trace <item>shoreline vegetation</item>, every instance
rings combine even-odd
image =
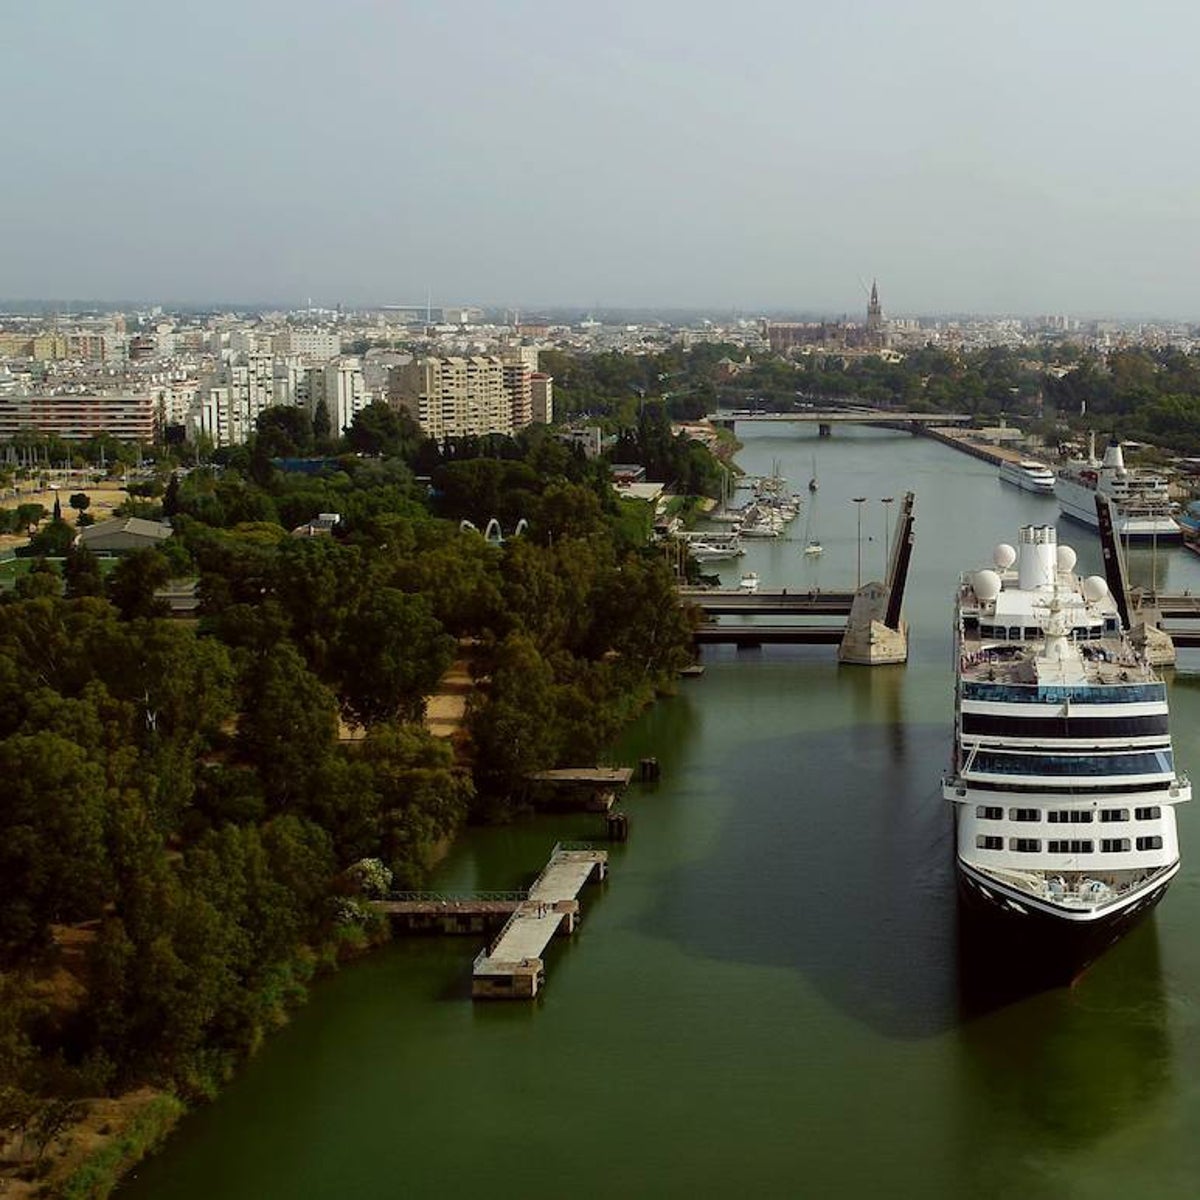
[[[95,557],[66,543],[59,567],[36,557],[5,595],[0,624],[0,767],[12,783],[0,815],[0,1187],[13,1196],[104,1196],[191,1106],[209,1100],[304,998],[313,979],[388,939],[389,929],[365,901],[390,887],[420,887],[467,822],[512,820],[527,810],[526,777],[539,768],[598,761],[619,728],[674,681],[691,655],[691,631],[665,557],[649,543],[651,507],[616,496],[605,461],[588,460],[543,430],[434,447],[402,416],[376,405],[359,416],[343,444],[321,444],[289,412],[267,411],[251,444],[225,453],[214,467],[169,472],[121,505],[126,514],[171,521],[175,533],[158,548],[132,550],[105,575]],[[672,434],[663,406],[648,406],[624,461],[658,460],[657,474],[721,477],[704,447]],[[187,620],[169,618],[155,592],[179,578],[197,578],[198,611]],[[326,459],[313,475],[280,470],[278,459],[310,453]],[[318,513],[340,514],[332,533],[296,537]],[[494,516],[508,537],[494,546],[477,533]],[[75,527],[59,514],[40,527]]]

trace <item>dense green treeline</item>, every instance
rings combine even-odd
[[[638,428],[638,413],[657,401],[675,419],[697,416],[722,404],[787,409],[812,400],[849,399],[921,410],[970,412],[985,420],[1006,416],[1059,422],[1075,430],[1100,424],[1124,437],[1145,440],[1188,454],[1200,454],[1200,358],[1177,348],[1123,348],[1103,354],[1069,343],[1048,343],[1044,345],[953,350],[928,346],[907,350],[898,359],[820,351],[788,358],[758,350],[747,365],[745,353],[731,346],[704,345],[685,351],[674,348],[659,355],[545,355],[556,378],[556,399],[564,413],[588,416],[627,432]],[[717,363],[726,356],[735,362],[735,374],[720,370]]]
[[[314,475],[278,470],[256,439],[217,466],[175,475],[143,499],[176,526],[165,550],[136,551],[103,578],[92,555],[71,549],[60,573],[37,562],[0,607],[0,767],[8,781],[0,808],[0,1005],[0,1128],[27,1137],[74,1099],[149,1083],[189,1097],[207,1096],[302,996],[314,972],[385,934],[362,899],[374,886],[420,886],[443,844],[470,818],[503,818],[524,806],[527,772],[569,761],[593,761],[622,722],[671,680],[689,655],[690,632],[663,559],[645,545],[645,521],[614,496],[605,468],[539,432],[431,448],[405,422],[373,412],[357,439],[389,454],[366,458],[337,445]],[[424,703],[453,659],[462,655],[477,680],[458,750],[424,729]],[[196,576],[200,610],[191,622],[168,619],[155,592],[171,577]],[[290,530],[322,512],[341,514],[333,536],[293,536]],[[494,516],[507,538],[493,546],[479,533]],[[272,450],[280,450],[280,422],[272,416],[262,423]]]

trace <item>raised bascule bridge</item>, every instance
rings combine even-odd
[[[1117,535],[1108,498],[1097,492],[1095,499],[1106,580],[1123,624],[1130,632],[1131,640],[1153,666],[1173,665],[1179,648],[1200,648],[1200,597],[1189,593],[1167,593],[1158,591],[1156,584],[1148,588],[1133,585],[1130,580],[1124,547]]]
[[[883,581],[871,581],[852,591],[790,590],[746,592],[739,589],[679,588],[680,602],[700,609],[704,618],[693,634],[696,645],[731,644],[744,648],[780,644],[836,645],[841,662],[864,665],[898,664],[907,660],[907,625],[902,616],[904,592],[912,555],[914,495],[911,491],[904,496],[888,557],[888,568]],[[762,617],[787,617],[787,623],[762,623]],[[817,622],[815,618],[841,617],[837,623]],[[755,621],[732,622],[728,617],[754,617]]]

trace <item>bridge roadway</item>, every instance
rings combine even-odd
[[[710,624],[701,626],[694,631],[693,639],[697,645],[726,644],[748,647],[779,644],[793,644],[840,645],[846,634],[845,625],[823,626],[791,624],[787,625],[724,625]]]
[[[848,616],[854,597],[854,592],[823,592],[817,589],[795,591],[760,591],[751,593],[737,589],[688,588],[679,588],[681,603],[694,605],[702,610],[706,617],[726,615]]]
[[[868,424],[896,424],[945,426],[972,422],[970,414],[951,414],[863,408],[847,409],[811,409],[780,413],[763,413],[738,410],[717,412],[706,418],[715,424],[732,424],[736,422],[773,423],[804,423],[825,425],[853,423]]]

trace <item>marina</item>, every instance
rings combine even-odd
[[[1190,1017],[1200,985],[1199,811],[1194,803],[1177,808],[1181,866],[1165,900],[1092,965],[1074,987],[1029,993],[972,970],[959,942],[952,812],[940,793],[955,723],[951,597],[960,574],[1025,525],[1056,522],[1055,500],[996,484],[994,466],[923,437],[842,428],[820,447],[821,557],[807,559],[799,541],[761,540],[719,571],[725,592],[749,569],[760,574],[760,594],[854,593],[861,495],[863,576],[882,578],[886,497],[916,491],[918,527],[905,601],[910,656],[903,670],[845,670],[826,646],[702,647],[704,675],[644,712],[611,746],[611,760],[632,763],[654,754],[664,767],[652,793],[635,777],[637,836],[608,850],[614,882],[588,910],[580,935],[547,943],[548,985],[533,1001],[472,1003],[472,956],[485,938],[402,938],[323,981],[213,1105],[202,1106],[119,1193],[134,1200],[253,1200],[270,1195],[317,1200],[346,1193],[423,1195],[504,1190],[691,1197],[722,1192],[901,1197],[1190,1195],[1194,1181],[1200,1027]],[[596,815],[567,811],[464,834],[430,882],[442,895],[506,889],[542,870],[549,845],[590,835]],[[1200,651],[1184,649],[1166,675],[1174,754],[1184,770],[1200,764]],[[739,464],[764,475],[776,458],[792,481],[807,482],[816,434],[749,426]],[[1163,596],[1200,595],[1200,558],[1175,547],[1157,554],[1157,592]],[[585,1072],[589,1085],[572,1090],[570,1122],[600,1128],[621,1153],[584,1156],[563,1131],[563,1081]],[[1099,538],[1079,525],[1068,532],[1081,577],[1105,573]],[[1150,590],[1152,550],[1134,546],[1127,555],[1131,591]],[[446,1116],[453,1111],[460,1137],[443,1151]],[[397,1087],[422,1100],[397,1112]]]

